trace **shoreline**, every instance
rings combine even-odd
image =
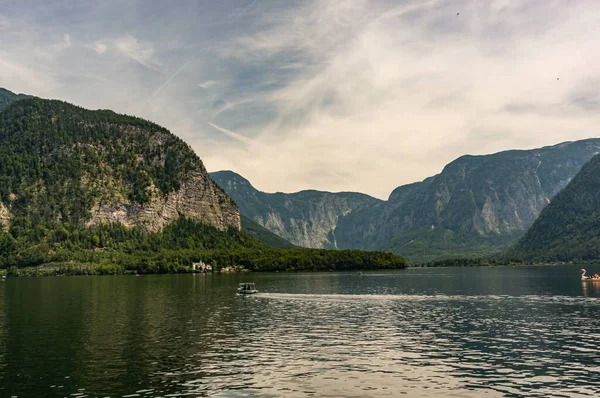
[[[11,278],[43,277],[62,276],[128,276],[161,275],[200,274],[209,275],[215,274],[222,275],[227,275],[253,273],[314,273],[335,272],[362,273],[366,271],[390,271],[405,270],[410,267],[394,268],[385,267],[377,268],[351,269],[328,269],[306,270],[293,269],[281,270],[253,270],[245,268],[229,269],[230,270],[203,271],[193,270],[192,267],[182,267],[175,272],[144,272],[140,270],[124,269],[119,266],[111,267],[109,273],[105,268],[94,265],[76,264],[71,264],[67,265],[57,266],[46,265],[31,267],[14,267],[14,269],[0,269],[0,279],[5,280]]]

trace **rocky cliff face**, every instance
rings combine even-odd
[[[335,231],[339,246],[369,249],[384,249],[399,253],[413,260],[426,260],[453,255],[467,255],[496,250],[507,245],[523,234],[531,225],[554,195],[562,189],[591,157],[600,152],[600,139],[591,139],[524,151],[509,151],[483,156],[464,156],[447,165],[441,173],[422,182],[399,187],[393,191],[387,202],[346,215],[339,222]]]
[[[210,174],[211,178],[226,191],[238,205],[241,213],[262,226],[292,243],[298,246],[316,248],[338,248],[335,230],[339,218],[358,209],[374,206],[381,201],[363,194],[346,192],[338,193],[333,193],[309,190],[291,194],[279,193],[266,193],[256,190],[249,181],[231,171],[221,171]]]
[[[214,226],[221,231],[231,227],[241,230],[241,220],[239,212],[226,194],[212,183],[205,172],[197,171],[188,174],[184,179],[179,190],[165,195],[152,186],[149,202],[142,204],[133,203],[125,198],[111,203],[103,203],[99,201],[91,210],[91,217],[85,224],[89,227],[103,224],[118,223],[133,227],[140,227],[151,232],[157,232],[178,219],[182,216]]]
[[[600,258],[600,154],[588,162],[566,187],[555,196],[524,236],[507,254],[512,257],[539,260],[567,261],[576,260],[596,260]]]
[[[116,223],[143,228],[148,231],[157,232],[182,216],[214,226],[218,229],[241,228],[241,219],[236,205],[210,178],[201,161],[189,146],[165,129],[148,121],[107,111],[91,111],[58,101],[35,99],[25,99],[15,102],[0,112],[0,218],[4,225],[13,224],[28,228],[37,224],[68,223],[73,225],[92,226],[109,223]]]

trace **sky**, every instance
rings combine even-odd
[[[92,109],[109,109],[155,121],[190,143],[209,171],[232,170],[249,179],[256,188],[269,192],[293,192],[305,189],[363,192],[385,200],[394,188],[439,173],[445,165],[463,154],[485,154],[510,149],[527,149],[600,135],[600,2],[596,0],[233,0],[157,1],[0,0],[0,86],[12,91],[68,101]]]

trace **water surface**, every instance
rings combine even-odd
[[[581,283],[577,266],[554,267],[506,267],[414,269],[390,272],[342,273],[277,273],[265,274],[18,278],[0,282],[0,396],[63,396],[160,397],[169,396],[266,397],[325,397],[450,396],[454,397],[507,396],[600,396],[600,283]],[[262,294],[246,297],[235,296],[234,289],[241,280],[255,282]],[[600,266],[588,266],[588,271],[600,272]]]

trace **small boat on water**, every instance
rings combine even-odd
[[[582,281],[589,282],[600,282],[600,274],[586,275],[586,271],[585,269],[581,269],[581,273],[582,273],[581,277]]]
[[[255,294],[259,292],[255,287],[255,283],[240,283],[238,288],[237,289],[237,293],[245,295],[250,294]]]

